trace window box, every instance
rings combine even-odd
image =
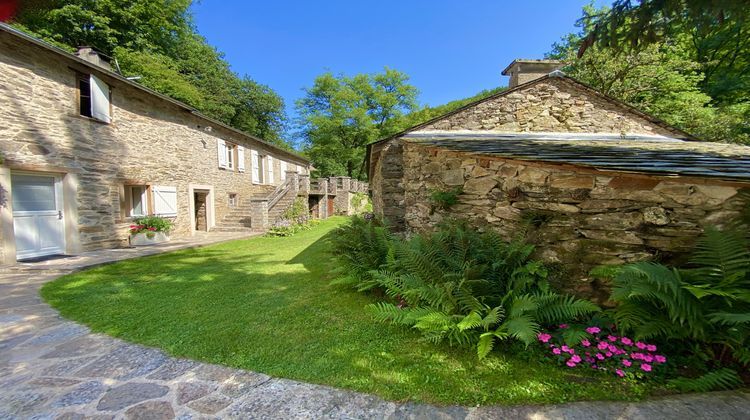
[[[166,232],[151,232],[147,233],[143,232],[142,233],[132,234],[130,236],[130,244],[133,246],[144,246],[153,245],[166,242],[170,239]]]

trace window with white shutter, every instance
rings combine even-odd
[[[106,123],[111,123],[110,108],[110,88],[104,81],[90,74],[91,100],[91,106],[92,108],[91,113],[93,118]]]
[[[273,158],[273,157],[269,155],[268,157],[267,155],[267,161],[268,165],[267,170],[268,177],[267,178],[267,184],[273,184],[274,182]]]
[[[218,164],[219,168],[227,168],[227,147],[225,141],[221,139],[217,139],[217,144]]]
[[[239,172],[245,172],[245,155],[244,151],[245,151],[244,147],[238,144],[237,149],[237,160],[238,158],[237,167]]]
[[[154,214],[160,216],[169,217],[173,217],[177,215],[177,188],[169,186],[152,186],[153,196]]]
[[[258,151],[251,149],[251,161],[250,159],[251,165],[251,170],[252,182],[257,184],[261,182],[262,174],[262,162],[259,156]]]
[[[286,180],[286,175],[287,165],[286,161],[281,160],[280,163],[280,181],[283,182]]]

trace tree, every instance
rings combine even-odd
[[[316,78],[312,87],[306,90],[306,95],[296,103],[301,118],[300,125],[306,148],[306,152],[321,176],[343,175],[360,178],[364,176],[362,166],[366,144],[398,132],[401,127],[403,115],[415,109],[417,89],[407,83],[408,76],[398,71],[386,68],[381,74],[361,74],[351,77],[329,73],[322,74]]]
[[[147,87],[186,103],[208,116],[284,147],[291,148],[282,138],[285,121],[284,105],[281,97],[268,87],[257,83],[247,76],[241,78],[231,70],[223,55],[196,32],[190,12],[191,0],[30,0],[24,4],[13,24],[39,37],[71,51],[81,45],[87,45],[117,59],[121,70],[127,76],[140,76],[139,82]]]
[[[730,105],[750,101],[750,9],[746,1],[724,0],[615,0],[611,8],[594,9],[588,8],[579,22],[588,29],[578,48],[578,56],[582,57],[591,46],[597,45],[616,53],[631,50],[639,50],[650,45],[667,42],[686,36],[691,44],[691,58],[702,65],[705,78],[701,83],[703,91],[711,96],[715,104]]]
[[[569,34],[553,46],[553,51],[547,56],[568,62],[565,70],[569,75],[594,87],[606,94],[631,104],[673,125],[704,139],[735,142],[746,142],[750,139],[746,116],[750,108],[746,103],[721,104],[713,97],[705,82],[707,67],[697,59],[693,33],[672,31],[670,38],[641,44],[638,48],[618,48],[598,43],[588,46],[584,55],[578,54],[596,28],[596,22],[585,17],[607,15],[607,11],[598,11],[588,5],[584,10],[584,18],[577,23],[581,29],[580,33]]]

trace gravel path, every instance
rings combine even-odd
[[[520,418],[539,419],[565,418],[578,419],[611,418],[678,419],[750,419],[750,393],[741,391],[677,396],[638,403],[617,403],[601,402],[538,406],[496,407],[440,407],[421,404],[389,402],[371,395],[277,378],[258,373],[170,357],[160,351],[91,332],[88,328],[64,319],[40,299],[38,291],[44,283],[84,267],[149,254],[202,245],[232,238],[225,236],[176,243],[156,248],[99,252],[76,257],[31,264],[20,264],[0,271],[0,419],[95,419],[124,418],[128,419],[259,418],[371,418],[454,419]]]

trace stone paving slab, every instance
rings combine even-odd
[[[0,419],[200,419],[223,418],[250,419],[256,418],[397,419],[602,419],[750,419],[750,392],[742,391],[673,396],[636,403],[606,402],[586,402],[541,406],[440,407],[424,404],[391,402],[371,395],[267,376],[263,374],[170,357],[159,350],[129,343],[104,335],[92,333],[88,328],[64,319],[54,310],[42,302],[38,292],[41,286],[63,274],[114,261],[191,247],[234,238],[225,235],[193,241],[184,241],[157,248],[124,250],[86,254],[69,260],[61,259],[33,264],[21,264],[0,270]]]

